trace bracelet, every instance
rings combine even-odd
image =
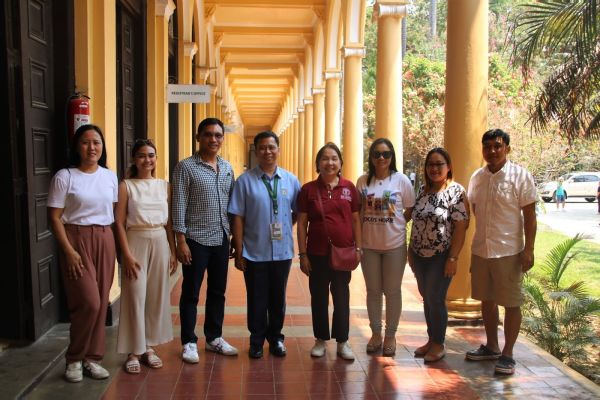
[[[307,256],[308,255],[304,252],[302,252],[298,254],[299,258],[303,258]]]
[[[448,261],[452,262],[456,262],[458,259],[458,257],[450,257],[449,256]]]
[[[361,252],[363,250],[359,247],[357,247],[354,249],[358,252]]]

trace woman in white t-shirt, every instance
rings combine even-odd
[[[137,375],[141,372],[140,361],[152,369],[161,368],[163,363],[152,347],[172,340],[173,336],[169,297],[169,274],[176,272],[177,264],[175,252],[175,242],[169,210],[170,188],[168,181],[155,178],[155,172],[157,156],[155,146],[151,140],[138,138],[131,149],[132,163],[127,172],[127,178],[119,184],[119,199],[115,212],[115,224],[117,240],[122,254],[121,258],[123,271],[120,319],[117,343],[117,353],[129,354],[123,368],[128,373]]]
[[[70,343],[66,353],[65,379],[70,382],[80,382],[84,374],[94,379],[106,379],[110,374],[100,364],[105,351],[105,323],[111,285],[113,281],[115,262],[115,244],[112,226],[114,219],[114,205],[117,201],[117,178],[115,173],[106,168],[105,140],[99,127],[89,124],[78,128],[72,140],[70,151],[70,167],[59,170],[51,180],[48,198],[48,219],[61,251],[60,265],[71,322],[70,333]]]
[[[403,174],[397,171],[395,153],[391,140],[380,138],[373,142],[369,150],[368,173],[359,178],[356,186],[361,196],[361,214],[363,253],[361,264],[367,291],[367,306],[372,336],[367,345],[367,353],[378,352],[383,347],[383,355],[390,356],[395,355],[396,345],[395,337],[402,309],[402,299],[401,286],[407,257],[406,238],[406,224],[410,219],[415,200],[414,190],[409,179]],[[383,294],[386,301],[385,338],[382,338],[382,316]]]
[[[465,190],[462,186],[452,180],[452,166],[449,154],[445,149],[439,147],[430,150],[426,157],[424,171],[425,185],[420,188],[412,215],[413,222],[408,257],[409,263],[416,277],[419,291],[423,298],[428,337],[428,342],[415,350],[415,356],[424,357],[425,362],[436,362],[445,356],[444,343],[448,317],[446,303],[446,294],[452,278],[457,271],[457,260],[464,243],[465,235],[469,220],[469,206]]]

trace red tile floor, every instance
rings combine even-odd
[[[200,363],[195,365],[184,364],[180,357],[181,346],[178,339],[156,348],[164,363],[163,369],[153,370],[143,367],[141,375],[129,375],[122,370],[116,375],[103,395],[104,399],[371,399],[488,399],[507,398],[550,399],[555,398],[600,399],[600,389],[523,338],[516,345],[517,373],[511,377],[494,376],[494,362],[469,362],[464,360],[464,351],[478,346],[484,339],[483,327],[455,324],[449,327],[447,337],[447,356],[443,361],[428,365],[413,357],[413,350],[426,341],[426,328],[423,318],[421,301],[412,272],[407,268],[403,284],[403,312],[397,337],[398,347],[395,357],[366,355],[365,349],[370,333],[365,303],[365,288],[360,268],[353,273],[351,285],[351,323],[350,342],[357,357],[352,363],[336,357],[334,341],[330,341],[326,358],[311,358],[309,351],[313,344],[308,283],[294,261],[288,284],[287,299],[288,308],[284,331],[288,354],[284,359],[270,356],[265,345],[265,357],[259,360],[249,359],[245,307],[245,289],[242,274],[231,266],[228,282],[224,337],[241,352],[237,357],[227,357],[204,351],[204,342],[199,340]],[[179,331],[178,302],[181,283],[180,278],[172,289],[171,302],[176,337]],[[199,307],[197,334],[202,335],[203,307]],[[204,303],[204,285],[199,305]]]

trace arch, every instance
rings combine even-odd
[[[323,23],[319,22],[316,27],[315,32],[314,53],[313,76],[313,87],[320,88],[324,86],[323,78],[324,66],[324,57],[325,51],[324,34],[323,29],[324,31]]]
[[[313,87],[313,68],[312,49],[312,45],[307,45],[305,49],[304,76],[304,90],[302,94],[303,98],[312,98],[311,88]]]
[[[325,30],[326,28],[325,46],[326,44],[325,53],[325,70],[339,70],[341,67],[339,53],[341,46],[341,41],[342,37],[341,33],[343,29],[343,21],[341,17],[341,0],[333,0],[328,3],[326,18],[326,23]]]
[[[366,16],[366,0],[347,0],[344,15],[345,41],[344,39],[345,46],[358,46],[362,47],[364,43],[365,22]]]

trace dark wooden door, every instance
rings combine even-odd
[[[145,102],[144,57],[144,28],[145,20],[143,16],[144,3],[140,0],[124,0],[117,3],[117,95],[118,119],[117,123],[118,145],[118,173],[120,177],[124,177],[125,171],[130,161],[130,152],[136,138],[146,138],[146,127],[144,107]]]
[[[35,338],[47,330],[59,320],[59,269],[55,243],[48,224],[46,210],[49,183],[53,173],[55,158],[53,141],[56,114],[54,82],[53,0],[19,0],[19,12],[21,48],[22,94],[23,119],[17,134],[23,146],[15,157],[24,157],[23,169],[17,172],[18,179],[25,179],[26,198],[21,198],[22,214],[16,217],[22,229],[21,234],[23,238],[22,249],[29,256],[25,260],[29,266],[31,277],[30,297],[34,324],[32,331]]]

